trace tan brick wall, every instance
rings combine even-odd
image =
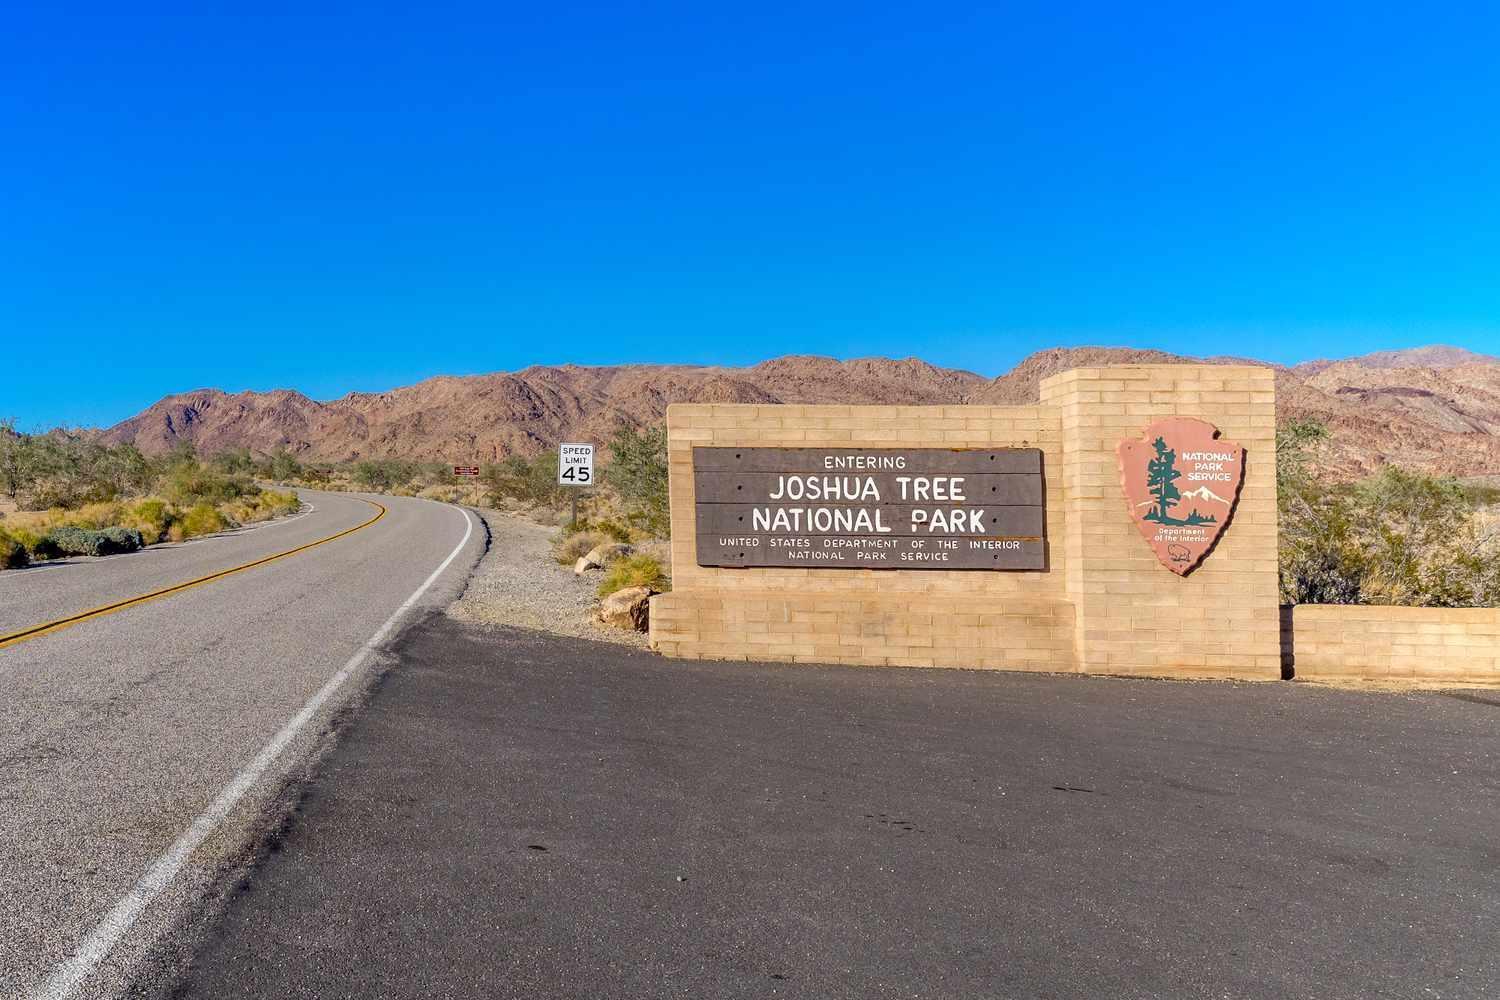
[[[1298,680],[1366,680],[1370,681],[1500,683],[1500,608],[1461,609],[1366,606],[1301,605],[1291,608],[1290,660]]]
[[[1067,595],[1074,606],[1078,667],[1087,672],[1276,679],[1280,674],[1275,467],[1275,375],[1268,369],[1250,366],[1134,365],[1073,370],[1042,381],[1041,402],[1057,409],[1065,443],[1061,478],[1065,497],[1063,545]],[[1162,567],[1128,514],[1121,491],[1116,448],[1121,440],[1137,437],[1152,420],[1175,415],[1199,417],[1218,426],[1222,436],[1246,448],[1246,476],[1235,513],[1213,552],[1185,579]]]
[[[676,404],[668,408],[673,593],[652,599],[652,642],[665,654],[724,659],[770,659],[886,665],[930,665],[1062,670],[1072,669],[1073,615],[1063,598],[1058,538],[1063,512],[1061,485],[1051,471],[1062,464],[1061,443],[1056,413],[1041,407],[948,407]],[[692,459],[693,446],[796,447],[1037,447],[1043,449],[1051,572],[842,569],[732,569],[697,566]]]
[[[1274,385],[1268,369],[1193,365],[1104,367],[1067,373],[1044,381],[1042,405],[1011,407],[673,405],[668,414],[674,592],[652,599],[652,640],[667,655],[879,664],[934,665],[1172,675],[1279,677],[1274,460]],[[1044,453],[1049,570],[1040,572],[708,568],[696,566],[692,447],[713,445],[755,447],[1040,447]],[[1137,436],[1153,418],[1171,415],[1202,416],[1247,449],[1247,479],[1234,520],[1205,564],[1184,580],[1161,566],[1130,520],[1120,489],[1114,447],[1124,438]]]
[[[654,646],[666,655],[713,659],[1035,670],[1067,670],[1072,662],[1072,608],[1065,601],[1012,597],[1002,602],[949,594],[869,595],[739,589],[723,591],[675,591],[652,599],[651,627]]]

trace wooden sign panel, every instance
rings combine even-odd
[[[694,448],[697,561],[700,566],[744,567],[1045,570],[1045,490],[1040,449],[704,448]]]

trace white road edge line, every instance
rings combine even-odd
[[[59,965],[39,992],[34,994],[35,1000],[64,1000],[96,969],[154,899],[168,887],[190,855],[205,840],[335,692],[383,642],[401,617],[417,602],[467,545],[475,526],[469,511],[458,507],[467,524],[463,539],[411,596],[386,620],[382,626],[260,751],[252,761],[239,772],[166,852],[162,853],[130,891],[99,922],[67,960]]]

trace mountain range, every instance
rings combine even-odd
[[[785,356],[747,367],[669,365],[539,366],[509,373],[435,378],[381,393],[353,393],[332,401],[317,401],[292,390],[232,393],[207,388],[170,396],[101,433],[107,442],[133,442],[149,455],[169,450],[181,441],[191,441],[202,454],[240,446],[265,454],[282,447],[309,460],[342,461],[370,457],[400,457],[457,462],[487,462],[512,454],[534,455],[564,440],[607,441],[617,427],[657,425],[672,402],[904,404],[1020,404],[1037,402],[1041,379],[1069,368],[1106,364],[1197,361],[1262,364],[1235,358],[1198,359],[1151,350],[1085,347],[1038,351],[998,378],[936,366],[915,358],[838,360],[815,356]],[[1462,476],[1500,475],[1500,358],[1437,345],[1275,368],[1278,393],[1278,420],[1316,419],[1333,432],[1321,462],[1330,472],[1352,478],[1389,463]]]

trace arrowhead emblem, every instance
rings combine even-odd
[[[1196,418],[1172,417],[1151,423],[1140,438],[1121,441],[1117,450],[1121,482],[1130,515],[1164,566],[1183,577],[1200,564],[1215,544],[1232,517],[1244,476],[1244,448],[1220,438],[1214,425]]]

